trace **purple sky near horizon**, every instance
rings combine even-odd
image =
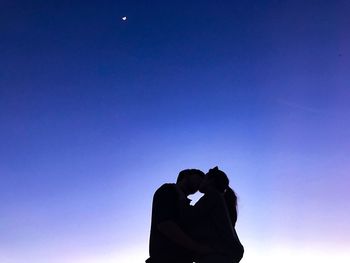
[[[232,186],[239,195],[238,232],[247,251],[242,262],[325,262],[349,263],[350,215],[348,184],[350,177],[350,4],[346,1],[174,1],[35,1],[5,1],[0,2],[0,180],[0,263],[75,263],[143,262],[148,253],[148,240],[152,194],[162,183],[175,181],[179,171],[186,168],[198,168],[204,171],[217,165],[229,175]]]

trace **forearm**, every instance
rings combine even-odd
[[[167,221],[159,224],[158,227],[159,231],[172,241],[177,244],[185,248],[190,250],[195,251],[199,250],[200,245],[190,237],[175,223],[171,221]]]

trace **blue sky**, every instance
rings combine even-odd
[[[152,194],[161,183],[174,181],[180,170],[191,167],[206,170],[216,165],[227,172],[239,197],[238,231],[246,248],[246,254],[242,262],[325,261],[349,262],[348,248],[350,240],[348,192],[350,144],[350,70],[350,4],[346,1],[116,1],[5,1],[0,4],[1,59],[0,64],[0,260],[5,263],[140,262],[147,257]]]

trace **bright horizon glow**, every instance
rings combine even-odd
[[[271,263],[278,263],[282,262],[287,263],[293,263],[297,262],[302,263],[308,263],[312,262],[325,263],[333,262],[340,263],[348,263],[350,258],[350,254],[345,247],[343,250],[336,251],[334,250],[314,250],[306,248],[292,249],[294,248],[275,247],[268,251],[259,251],[250,254],[248,253],[241,262],[244,263],[252,262]],[[92,260],[88,258],[79,259],[75,259],[74,263],[75,262],[80,263],[112,263],[116,262],[133,263],[144,262],[144,255],[143,251],[139,253],[134,249],[123,251],[119,254],[118,252],[107,256],[102,256]]]

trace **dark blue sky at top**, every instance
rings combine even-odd
[[[336,100],[340,110],[347,109],[346,99],[348,79],[344,79],[346,68],[349,64],[348,3],[344,1],[286,1],[118,1],[6,1],[1,3],[1,60],[0,65],[1,144],[2,169],[10,171],[16,170],[21,162],[27,170],[34,161],[57,165],[54,160],[69,160],[77,155],[106,149],[114,152],[117,144],[119,153],[127,152],[134,137],[147,139],[147,132],[165,134],[173,129],[208,132],[213,129],[227,130],[234,129],[242,134],[250,134],[263,145],[267,136],[259,133],[259,128],[267,126],[272,130],[278,126],[278,120],[288,115],[280,104],[285,104],[317,111],[328,111]],[[300,122],[307,126],[309,120],[302,118]],[[129,16],[126,22],[120,21],[123,15]],[[317,142],[318,135],[311,131]],[[344,120],[338,116],[340,123]]]
[[[3,0],[0,4],[0,145],[0,198],[5,201],[4,212],[12,211],[10,206],[55,206],[55,213],[73,205],[69,203],[71,191],[84,197],[86,203],[92,202],[97,207],[109,202],[121,202],[118,193],[112,194],[116,182],[128,188],[134,181],[128,178],[137,172],[152,170],[158,161],[179,156],[183,146],[188,151],[201,145],[236,147],[267,158],[269,151],[337,156],[348,153],[349,120],[350,16],[350,3],[346,1],[114,1],[29,1]],[[120,20],[127,15],[128,21]],[[140,174],[137,180],[145,179]]]
[[[326,103],[332,79],[326,73],[337,70],[340,54],[348,55],[339,42],[340,34],[347,28],[346,3],[328,5],[329,1],[282,1],[215,1],[178,1],[174,3],[162,1],[126,1],[78,2],[62,1],[58,2],[36,1],[30,2],[6,1],[1,16],[2,50],[1,75],[4,115],[17,125],[26,125],[25,120],[33,120],[47,127],[38,127],[43,131],[48,128],[54,128],[50,122],[62,121],[62,125],[80,125],[84,128],[100,126],[114,131],[118,122],[133,120],[146,126],[161,123],[214,121],[219,116],[223,118],[234,115],[243,119],[257,117],[256,109],[273,97],[303,96],[317,105]],[[295,85],[291,91],[290,77],[304,78],[300,73],[311,76],[316,85]],[[130,19],[124,23],[119,19],[126,14]],[[301,66],[305,67],[304,72],[298,71]],[[313,96],[316,89],[318,96]]]

